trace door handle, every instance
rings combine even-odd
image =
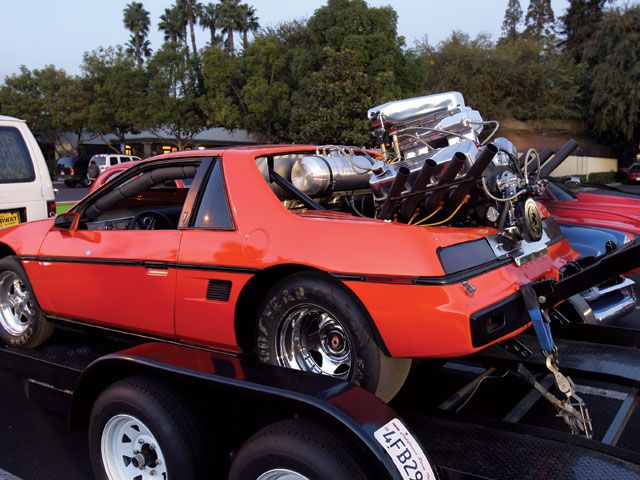
[[[143,261],[142,263],[145,268],[152,269],[168,269],[168,262],[156,261]]]

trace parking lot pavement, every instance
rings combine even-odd
[[[76,202],[82,198],[87,195],[89,189],[82,187],[68,187],[62,182],[53,182],[53,188],[57,190],[55,197],[56,202]]]

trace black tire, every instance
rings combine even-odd
[[[308,306],[324,311],[338,323],[350,353],[351,362],[348,372],[343,372],[338,378],[357,384],[376,395],[384,401],[390,401],[400,389],[407,377],[411,364],[411,359],[387,357],[376,342],[369,317],[360,305],[344,287],[324,274],[313,272],[302,272],[287,277],[275,285],[266,296],[259,311],[255,345],[258,360],[265,363],[321,373],[322,369],[298,363],[296,367],[286,363],[281,355],[279,337],[284,335],[288,319],[298,309],[303,309]]]
[[[203,430],[197,422],[198,416],[187,399],[183,397],[163,383],[146,377],[130,377],[112,385],[99,395],[92,408],[88,435],[90,459],[96,479],[101,480],[110,480],[106,472],[102,452],[102,439],[109,421],[126,416],[133,417],[149,429],[157,444],[153,447],[153,452],[160,452],[165,461],[157,465],[151,463],[143,468],[154,469],[166,469],[167,477],[173,480],[195,480],[207,478],[207,456],[212,456]],[[136,444],[135,439],[130,439],[130,443]],[[158,478],[163,478],[163,474],[158,474]]]
[[[5,305],[0,307],[0,339],[7,345],[29,349],[37,347],[47,340],[53,332],[54,326],[47,321],[38,303],[26,272],[16,256],[8,256],[0,259],[0,302]],[[5,296],[17,297],[15,281],[19,283],[19,291],[24,293],[25,303],[28,311],[19,312],[20,306],[11,307]]]
[[[247,441],[233,460],[229,475],[229,480],[255,480],[265,473],[277,469],[289,470],[305,477],[310,480],[363,480],[370,478],[359,465],[358,459],[350,447],[337,435],[319,423],[304,419],[292,419],[275,423],[261,430]]]
[[[92,185],[93,181],[93,180],[88,177],[86,174],[82,179],[81,182],[82,186],[85,187],[89,187]]]
[[[66,187],[70,188],[74,188],[78,182],[70,180],[65,180],[64,183]]]

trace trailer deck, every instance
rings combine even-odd
[[[637,333],[629,331],[598,330],[580,328],[563,332],[564,338],[557,338],[563,371],[571,375],[581,396],[587,401],[594,424],[594,440],[570,434],[563,421],[555,416],[555,409],[514,372],[518,363],[523,363],[537,376],[538,380],[553,391],[552,378],[545,369],[543,359],[536,351],[535,336],[522,335],[518,339],[534,352],[526,359],[518,358],[499,347],[493,347],[474,356],[451,360],[444,365],[426,361],[415,366],[405,387],[389,405],[420,441],[443,478],[455,479],[472,478],[504,479],[523,478],[539,479],[590,478],[640,479],[640,411],[637,407],[640,382],[640,353]],[[6,347],[0,347],[0,368],[24,378],[29,397],[67,414],[77,380],[91,363],[104,355],[140,345],[144,340],[114,335],[96,335],[60,328],[52,340],[38,349],[29,351]]]

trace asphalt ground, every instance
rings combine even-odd
[[[86,431],[68,433],[66,418],[45,410],[26,399],[21,379],[0,371],[0,395],[2,408],[0,408],[0,480],[83,480],[92,478],[86,443]],[[57,189],[56,202],[75,202],[87,194],[88,188],[68,188],[64,184],[55,182],[53,187]],[[622,326],[640,328],[640,307],[617,323]],[[621,189],[640,194],[640,185],[620,185]],[[640,274],[634,279],[640,284]]]

